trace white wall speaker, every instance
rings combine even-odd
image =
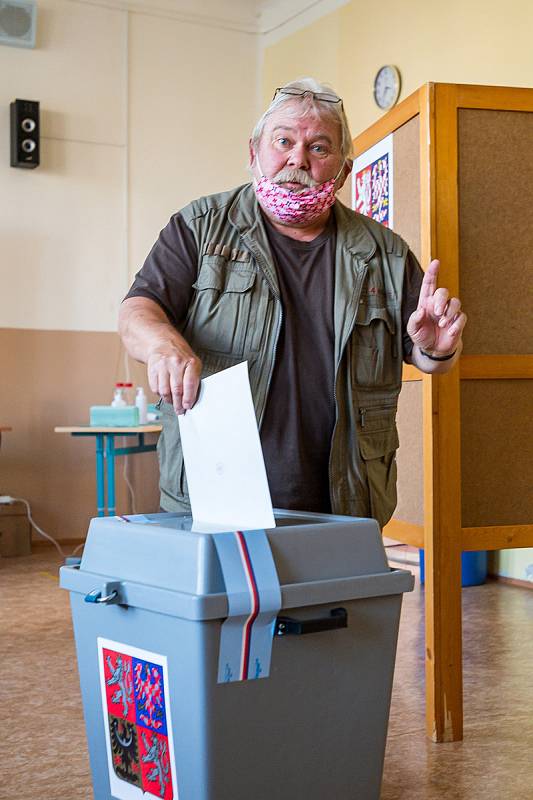
[[[37,8],[35,0],[0,0],[0,45],[6,45],[19,47],[34,48],[36,39]]]

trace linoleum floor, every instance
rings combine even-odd
[[[461,743],[435,744],[426,739],[424,712],[424,651],[423,592],[418,581],[413,592],[404,596],[381,800],[533,800],[533,678],[533,592],[491,581],[483,586],[463,590],[465,739]],[[0,720],[0,800],[90,800],[92,793],[67,591],[58,590],[57,572],[59,561],[52,552],[40,551],[30,557],[0,560]]]

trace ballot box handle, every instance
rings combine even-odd
[[[331,609],[329,616],[317,618],[299,620],[292,617],[282,616],[277,616],[275,631],[275,636],[297,635],[301,635],[345,628],[348,626],[348,616],[345,608],[340,607]]]
[[[84,599],[86,603],[99,604],[104,605],[119,604],[121,600],[120,595],[120,582],[114,581],[109,581],[104,583],[100,587],[95,588],[85,595]]]

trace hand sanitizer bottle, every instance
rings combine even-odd
[[[139,424],[143,425],[147,423],[147,399],[144,390],[142,386],[136,388],[136,395],[135,404],[139,410]]]
[[[124,397],[124,383],[115,383],[114,397],[111,403],[111,406],[116,408],[119,407],[126,407],[127,403]]]
[[[124,397],[127,405],[131,406],[135,405],[135,398],[133,388],[133,383],[130,382],[126,382],[123,384],[124,388]]]

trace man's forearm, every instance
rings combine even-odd
[[[129,355],[138,361],[146,363],[151,355],[161,349],[167,350],[174,349],[184,355],[193,354],[186,341],[170,322],[164,312],[157,303],[147,298],[129,298],[122,303],[119,315],[119,333]]]
[[[460,356],[462,349],[462,341],[460,340],[455,353],[452,358],[443,361],[439,360],[434,360],[424,355],[420,348],[416,345],[414,345],[411,356],[410,361],[413,365],[425,373],[430,374],[444,374],[450,371],[452,367],[456,364]]]
[[[119,316],[119,332],[127,352],[135,359],[147,364],[147,372],[150,389],[161,396],[166,402],[173,404],[176,413],[180,414],[191,408],[196,401],[201,375],[202,364],[183,337],[173,326],[157,303],[145,297],[132,297],[122,303]]]

